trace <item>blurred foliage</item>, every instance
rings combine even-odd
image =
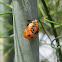
[[[62,14],[62,3],[61,5],[62,0],[45,0],[47,6],[49,10],[50,14],[54,21],[55,22],[51,22],[45,19],[48,17],[45,13],[45,10],[43,5],[41,1],[42,0],[38,0],[38,16],[43,24],[43,27],[44,25],[45,29],[47,29],[47,30],[51,35],[52,33],[52,31],[50,23],[54,23],[55,26],[58,33],[58,35],[62,34],[61,30],[62,28],[62,20],[61,22],[62,18],[61,16]],[[43,31],[40,24],[39,23],[40,31]],[[58,24],[59,24],[59,25],[58,26]]]
[[[55,28],[59,36],[57,38],[61,38],[62,36],[61,35],[62,35],[62,0],[45,0],[46,4],[49,10],[51,17],[53,18],[54,21],[50,21],[50,20],[46,19],[48,16],[46,15],[45,9],[42,3],[41,0],[38,0],[38,19],[40,19],[41,22],[42,22],[42,25],[41,25],[41,23],[39,22],[39,30],[40,30],[40,32],[46,33],[46,34],[50,34],[51,35],[52,34],[53,35],[52,29],[50,23],[53,23],[55,25]],[[4,37],[5,33],[10,32],[13,29],[13,26],[7,22],[5,21],[5,22],[1,21],[2,19],[1,17],[7,16],[6,15],[8,16],[8,15],[12,14],[12,8],[14,8],[12,7],[12,3],[9,5],[9,4],[4,4],[4,3],[0,2],[1,5],[4,5],[8,7],[11,8],[11,10],[5,11],[6,12],[0,13],[0,38],[10,38],[11,39],[14,35],[12,34],[13,36],[11,37],[11,35],[6,37]],[[6,27],[7,27],[7,31],[5,33],[2,34],[1,32],[1,29],[2,27],[1,27],[1,23],[5,24]],[[45,61],[42,61],[42,62],[49,62],[45,60]],[[44,27],[42,28],[42,26]],[[45,30],[47,30],[45,31]],[[44,28],[44,29],[43,28]],[[60,37],[61,36],[61,37]]]

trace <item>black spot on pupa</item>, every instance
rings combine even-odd
[[[33,27],[35,27],[34,25]]]
[[[30,37],[30,34],[27,35]]]
[[[27,27],[29,24],[28,22]]]
[[[36,25],[35,23],[34,25]]]
[[[39,32],[37,31],[34,33],[37,34]]]
[[[33,22],[31,20],[27,25],[27,26],[31,23]]]
[[[32,29],[31,32],[33,33]]]
[[[31,28],[32,31],[34,31],[34,28]]]
[[[31,38],[33,38],[32,36]]]
[[[33,34],[34,29],[32,28],[30,29]]]

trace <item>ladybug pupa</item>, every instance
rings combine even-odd
[[[34,39],[37,35],[39,31],[39,27],[37,21],[38,20],[33,20],[32,23],[31,21],[25,30],[24,29],[23,36],[29,40],[30,40]]]

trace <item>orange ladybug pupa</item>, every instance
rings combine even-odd
[[[24,29],[23,36],[29,40],[30,40],[34,39],[37,35],[39,31],[39,27],[37,21],[38,20],[33,21],[30,23],[29,24],[25,30]]]

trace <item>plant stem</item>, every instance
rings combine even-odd
[[[38,19],[38,15],[37,6],[37,0],[12,0],[13,2],[13,21],[14,35],[14,40],[15,54],[15,62],[39,62],[39,40],[38,36],[34,39],[33,40],[29,40],[25,38],[24,39],[23,33],[27,25],[28,21]],[[35,11],[34,12],[34,10],[35,10]]]
[[[50,15],[49,12],[49,11],[44,0],[41,0],[43,4],[47,15],[49,20],[53,21],[53,20]],[[58,61],[62,62],[62,56],[61,58],[62,53],[61,55],[61,49],[59,47],[56,51],[57,58],[57,62],[58,62]],[[55,38],[58,36],[55,28],[53,23],[51,23],[51,25]],[[56,40],[57,46],[57,47],[60,46],[58,37]],[[59,57],[59,60],[58,59]]]
[[[42,28],[47,35],[50,41],[51,41],[51,40],[48,34],[47,33],[47,32],[42,23],[39,18],[39,22],[41,23]]]

